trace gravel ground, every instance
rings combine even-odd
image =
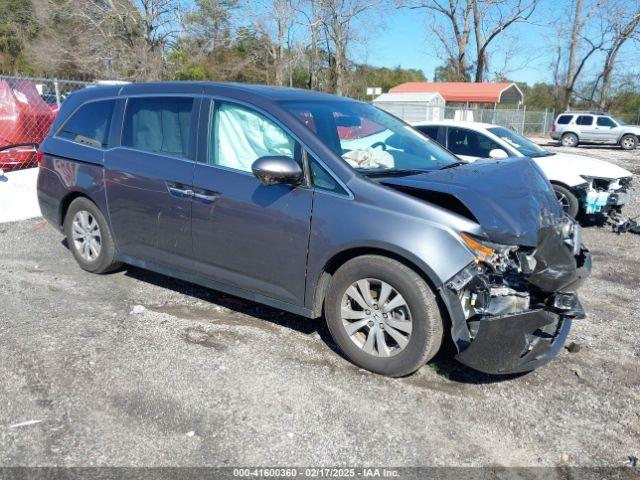
[[[135,268],[100,277],[80,270],[63,244],[61,236],[40,219],[0,225],[0,465],[114,466],[209,465],[380,465],[626,466],[630,456],[640,456],[640,345],[636,335],[640,269],[640,235],[615,235],[606,227],[586,227],[585,237],[594,257],[594,271],[580,293],[589,318],[576,322],[569,339],[582,347],[576,354],[565,350],[552,363],[526,376],[496,377],[478,374],[452,361],[446,351],[414,375],[403,379],[389,379],[364,372],[337,355],[321,321],[311,321]],[[598,148],[570,150],[612,160],[640,175],[640,153]],[[640,214],[637,195],[628,210]]]

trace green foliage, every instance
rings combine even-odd
[[[471,81],[472,75],[472,66],[467,67],[466,71],[462,74],[449,62],[444,65],[436,67],[434,74],[434,82],[467,82]]]
[[[34,16],[33,5],[31,0],[0,0],[0,66],[3,69],[14,69],[19,67],[30,69],[30,67],[22,54],[27,42],[35,37],[38,32],[38,26]]]
[[[421,70],[413,69],[404,69],[399,66],[394,68],[380,67],[375,67],[368,65],[356,65],[352,73],[355,82],[362,91],[352,93],[356,94],[365,95],[367,87],[380,87],[385,93],[391,88],[401,83],[415,81],[426,81],[426,77]]]
[[[530,86],[524,82],[517,82],[518,86],[523,93],[524,97],[524,104],[531,110],[557,110],[559,107],[558,100],[556,94],[556,89],[553,85],[545,83],[536,83],[532,86]]]

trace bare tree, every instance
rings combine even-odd
[[[585,9],[584,0],[575,0],[574,8],[572,17],[568,49],[566,71],[561,102],[561,106],[564,110],[571,106],[578,79],[588,61],[596,52],[600,51],[605,43],[609,27],[601,16],[594,16],[599,5],[596,1]]]
[[[445,60],[449,79],[453,81],[467,81],[467,74],[471,63],[468,59],[467,52],[470,39],[475,0],[420,0],[416,1],[411,0],[399,4],[400,8],[425,9],[433,14],[433,21],[429,23],[430,29],[439,41],[445,52]]]
[[[320,49],[319,45],[320,37],[320,31],[322,24],[320,2],[323,0],[303,0],[300,4],[299,11],[303,28],[309,35],[308,41],[305,45],[305,50],[307,53],[308,75],[308,81],[307,85],[310,90],[317,90],[319,87],[319,82],[318,75],[320,68]]]
[[[484,82],[484,75],[487,70],[488,58],[488,48],[490,44],[510,27],[515,24],[528,21],[535,11],[540,0],[472,0],[474,31],[476,50],[476,65],[475,82]]]
[[[606,53],[602,71],[595,83],[596,87],[600,79],[602,81],[599,95],[599,106],[605,110],[608,106],[608,97],[611,81],[612,73],[620,51],[624,44],[629,40],[638,39],[637,35],[640,24],[640,4],[636,3],[635,10],[626,15],[619,15],[624,12],[628,12],[630,4],[624,1],[622,5],[618,4],[619,8],[612,10],[610,5],[607,10],[610,23],[611,34],[611,38],[604,50]]]
[[[367,12],[380,3],[375,0],[320,0],[321,11],[320,16],[326,44],[326,49],[329,54],[329,89],[339,95],[345,94],[346,73],[348,68],[348,50],[352,42],[357,35],[354,31],[356,27],[355,22]]]
[[[279,86],[284,85],[289,65],[291,59],[287,58],[287,51],[294,42],[293,35],[294,26],[298,23],[297,18],[299,10],[299,0],[266,0],[262,2],[256,2],[250,7],[258,30],[266,39],[265,46],[273,68],[273,78],[271,82]]]
[[[32,50],[31,55],[49,71],[79,71],[93,77],[105,76],[130,78],[134,80],[162,79],[164,71],[164,52],[166,47],[173,44],[180,27],[179,16],[181,9],[180,0],[43,0],[36,11],[46,32]],[[50,18],[56,18],[55,22],[49,22]]]

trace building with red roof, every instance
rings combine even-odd
[[[523,102],[523,94],[516,84],[511,82],[498,82],[494,83],[486,82],[482,83],[462,82],[406,82],[390,89],[388,93],[400,94],[437,93],[442,96],[447,103],[458,103],[471,104],[488,103],[495,104],[500,103],[519,104]]]

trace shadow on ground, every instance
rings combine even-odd
[[[125,266],[125,275],[134,279],[172,290],[178,293],[220,306],[240,314],[251,316],[278,326],[284,327],[308,335],[317,333],[322,341],[336,354],[346,359],[333,340],[323,318],[311,319],[282,311],[278,309],[230,295],[222,293],[184,281],[146,270],[131,266]],[[454,382],[473,384],[486,384],[506,381],[523,376],[523,374],[507,375],[492,375],[481,373],[466,367],[453,359],[456,352],[453,343],[449,340],[445,340],[439,352],[428,365],[440,376]]]

